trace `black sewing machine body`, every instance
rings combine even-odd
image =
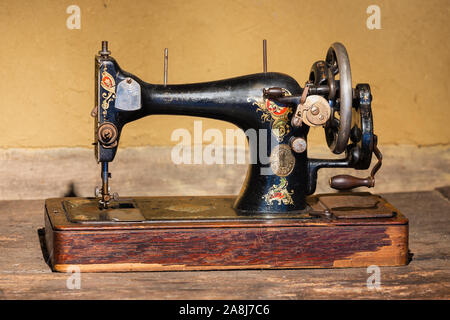
[[[95,106],[91,113],[94,118],[95,156],[101,167],[102,186],[96,190],[96,197],[46,199],[45,236],[52,270],[65,272],[74,265],[87,272],[178,270],[365,267],[371,265],[403,265],[408,263],[408,221],[400,212],[381,197],[367,193],[354,192],[314,195],[318,169],[334,167],[368,169],[374,152],[378,160],[367,179],[338,174],[330,179],[330,186],[338,190],[374,186],[374,176],[381,165],[381,156],[373,130],[370,86],[360,83],[353,89],[347,52],[342,44],[336,43],[328,50],[326,58],[313,64],[308,80],[303,88],[290,76],[279,73],[266,72],[217,81],[193,84],[165,85],[148,84],[132,74],[124,71],[111,56],[105,41],[95,61],[96,91]],[[113,161],[118,149],[121,133],[127,123],[154,114],[195,116],[228,121],[257,138],[249,141],[251,165],[239,196],[207,197],[120,197],[110,193],[108,164]],[[337,160],[307,158],[307,138],[310,127],[323,127],[328,146],[333,154],[345,154]],[[259,155],[261,148],[268,160],[264,162]]]
[[[302,152],[291,152],[290,142],[296,138],[302,138],[306,144],[309,126],[292,127],[291,120],[304,89],[291,77],[285,74],[270,72],[254,74],[224,80],[201,83],[176,85],[156,85],[146,83],[134,75],[121,69],[116,61],[108,55],[96,57],[96,106],[93,113],[95,117],[95,141],[97,162],[106,163],[113,161],[118,148],[121,132],[126,124],[143,117],[158,114],[195,116],[223,120],[234,124],[245,131],[252,129],[257,135],[257,146],[250,146],[251,159],[256,159],[255,163],[250,164],[244,186],[234,205],[235,210],[245,214],[295,212],[300,212],[306,208],[306,196],[314,193],[316,187],[317,169],[325,167],[353,167],[359,169],[367,169],[370,165],[373,141],[372,119],[370,107],[371,99],[369,85],[357,85],[356,94],[364,93],[366,101],[355,96],[354,106],[366,108],[365,117],[354,120],[353,128],[355,142],[348,147],[349,156],[340,160],[308,159],[306,149]],[[282,165],[278,165],[279,172],[273,172],[271,163],[262,163],[258,155],[262,145],[269,157],[275,149],[284,157]],[[264,97],[263,92],[265,88],[281,87],[288,95],[289,101]],[[319,69],[314,76],[318,78],[322,76]],[[106,129],[107,137],[101,133]],[[266,173],[262,174],[264,167]],[[326,90],[323,95],[327,96]]]

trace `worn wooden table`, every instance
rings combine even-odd
[[[27,201],[0,201],[0,299],[450,299],[450,246],[449,242],[450,220],[450,204],[449,200],[450,188],[444,188],[439,190],[424,192],[387,194],[382,195],[410,219],[410,249],[414,256],[410,264],[403,267],[381,267],[381,286],[378,290],[366,288],[367,279],[370,275],[365,268],[343,269],[268,270],[238,271],[166,272],[120,273],[81,273],[81,288],[69,290],[66,285],[69,275],[64,273],[52,273],[43,258],[37,229],[43,228],[44,202],[39,200]]]

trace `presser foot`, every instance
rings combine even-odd
[[[307,198],[308,207],[300,212],[275,214],[240,214],[232,208],[235,197],[145,197],[122,198],[118,201],[112,201],[107,209],[98,209],[98,198],[58,198],[46,200],[45,229],[47,251],[53,253],[50,263],[53,270],[64,272],[72,265],[77,265],[82,272],[189,270],[260,269],[366,267],[371,265],[386,266],[397,266],[408,264],[408,220],[394,207],[381,197],[367,193],[341,193],[311,196]]]
[[[100,209],[108,209],[110,206],[110,202],[113,201],[119,201],[119,197],[118,193],[113,193],[111,196],[110,192],[110,188],[108,186],[108,192],[104,193],[102,188],[99,188],[98,185],[95,189],[95,198],[99,198],[98,203],[99,210]]]

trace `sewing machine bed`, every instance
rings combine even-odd
[[[408,263],[408,220],[394,207],[381,197],[367,193],[336,193],[310,196],[307,200],[309,206],[300,212],[271,215],[260,214],[256,215],[241,214],[232,209],[235,196],[215,197],[137,197],[119,200],[107,210],[98,209],[98,200],[94,198],[58,198],[45,200],[45,235],[47,250],[50,254],[50,263],[54,271],[66,272],[69,266],[76,265],[84,272],[188,270],[312,268],[365,267],[370,265],[387,266],[404,265]]]

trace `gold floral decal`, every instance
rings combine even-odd
[[[109,107],[110,102],[116,97],[115,92],[115,81],[112,75],[107,72],[107,66],[105,66],[102,75],[101,85],[107,92],[102,93],[102,96],[104,99],[101,105],[101,106],[103,110],[103,114],[104,118],[107,114],[107,111]]]
[[[247,98],[250,103],[253,99],[253,105],[257,105],[257,111],[262,111],[261,120],[264,122],[271,122],[271,128],[272,132],[279,142],[283,141],[284,136],[290,132],[290,128],[289,124],[288,117],[292,112],[292,108],[284,106],[281,106],[272,101],[268,99],[264,99]],[[286,95],[291,95],[287,90],[286,91]]]
[[[293,200],[292,200],[291,196],[294,192],[293,193],[292,189],[290,193],[287,189],[288,183],[286,179],[287,178],[282,177],[280,178],[280,182],[278,185],[274,185],[270,188],[268,193],[264,196],[261,198],[265,199],[265,200],[268,205],[272,205],[272,202],[277,201],[279,206],[280,205],[282,204],[286,205],[293,204]]]

